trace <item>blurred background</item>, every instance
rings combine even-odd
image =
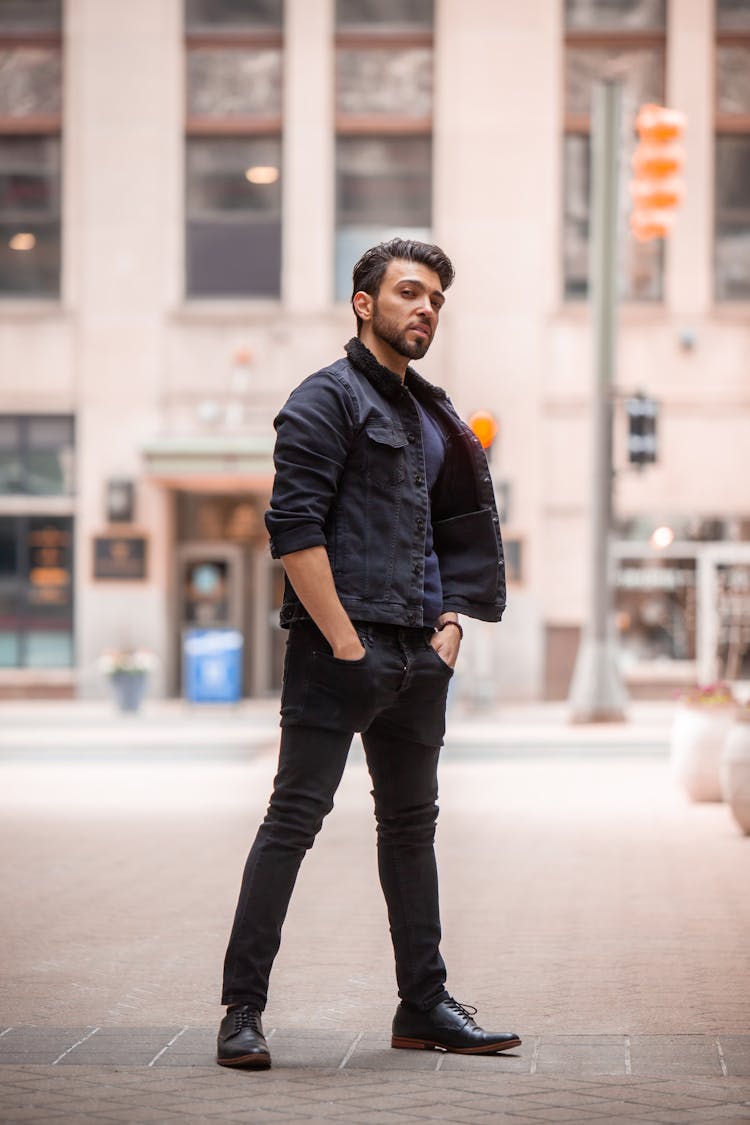
[[[186,682],[185,630],[227,628],[245,637],[238,692],[245,697],[271,696],[279,689],[284,636],[277,624],[283,572],[269,554],[263,520],[272,481],[273,417],[293,385],[337,356],[355,328],[349,303],[351,266],[364,248],[395,233],[440,242],[458,268],[435,344],[419,369],[447,389],[460,413],[489,412],[498,426],[490,451],[510,569],[509,608],[500,629],[470,623],[459,686],[498,700],[565,699],[587,610],[589,575],[592,330],[587,300],[592,87],[601,76],[621,78],[624,90],[612,579],[623,676],[632,697],[662,698],[695,679],[750,680],[750,0],[321,0],[0,0],[0,698],[102,695],[102,652],[140,649],[156,662],[151,693],[179,697]],[[627,185],[637,109],[650,100],[686,113],[685,199],[669,240],[637,244],[627,230]],[[640,391],[658,404],[656,462],[640,468],[629,461],[627,400]]]

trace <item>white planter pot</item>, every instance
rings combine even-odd
[[[720,774],[722,793],[739,827],[745,834],[750,835],[750,715],[739,713],[727,734],[721,759]]]
[[[693,801],[722,801],[720,774],[720,763],[724,745],[736,711],[734,704],[696,704],[682,703],[678,707],[671,733],[671,762],[673,777]]]

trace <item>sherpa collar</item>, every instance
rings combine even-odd
[[[346,354],[353,366],[365,376],[374,387],[388,399],[393,400],[399,395],[402,385],[400,377],[381,364],[370,351],[357,337],[353,337],[345,347]],[[419,399],[446,399],[446,391],[428,382],[410,366],[407,367],[405,383],[408,389]]]

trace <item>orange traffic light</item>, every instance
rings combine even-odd
[[[468,424],[472,431],[478,439],[484,450],[489,450],[498,432],[498,425],[494,417],[491,413],[484,411],[479,411],[472,414],[468,420]]]
[[[682,112],[647,103],[639,111],[636,121],[639,142],[632,157],[632,165],[635,175],[630,187],[633,204],[630,220],[631,229],[637,240],[642,241],[667,237],[674,223],[675,212],[684,199],[684,186],[679,177],[683,167],[685,156],[683,148],[677,143],[684,134],[686,119]]]

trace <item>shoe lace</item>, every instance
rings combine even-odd
[[[445,1002],[446,1006],[450,1008],[457,1013],[464,1016],[468,1024],[475,1025],[475,1022],[472,1017],[477,1014],[478,1009],[470,1005],[465,1005],[450,997]]]
[[[256,1034],[262,1035],[260,1016],[260,1011],[244,1006],[234,1010],[234,1032],[236,1033],[248,1027]]]

